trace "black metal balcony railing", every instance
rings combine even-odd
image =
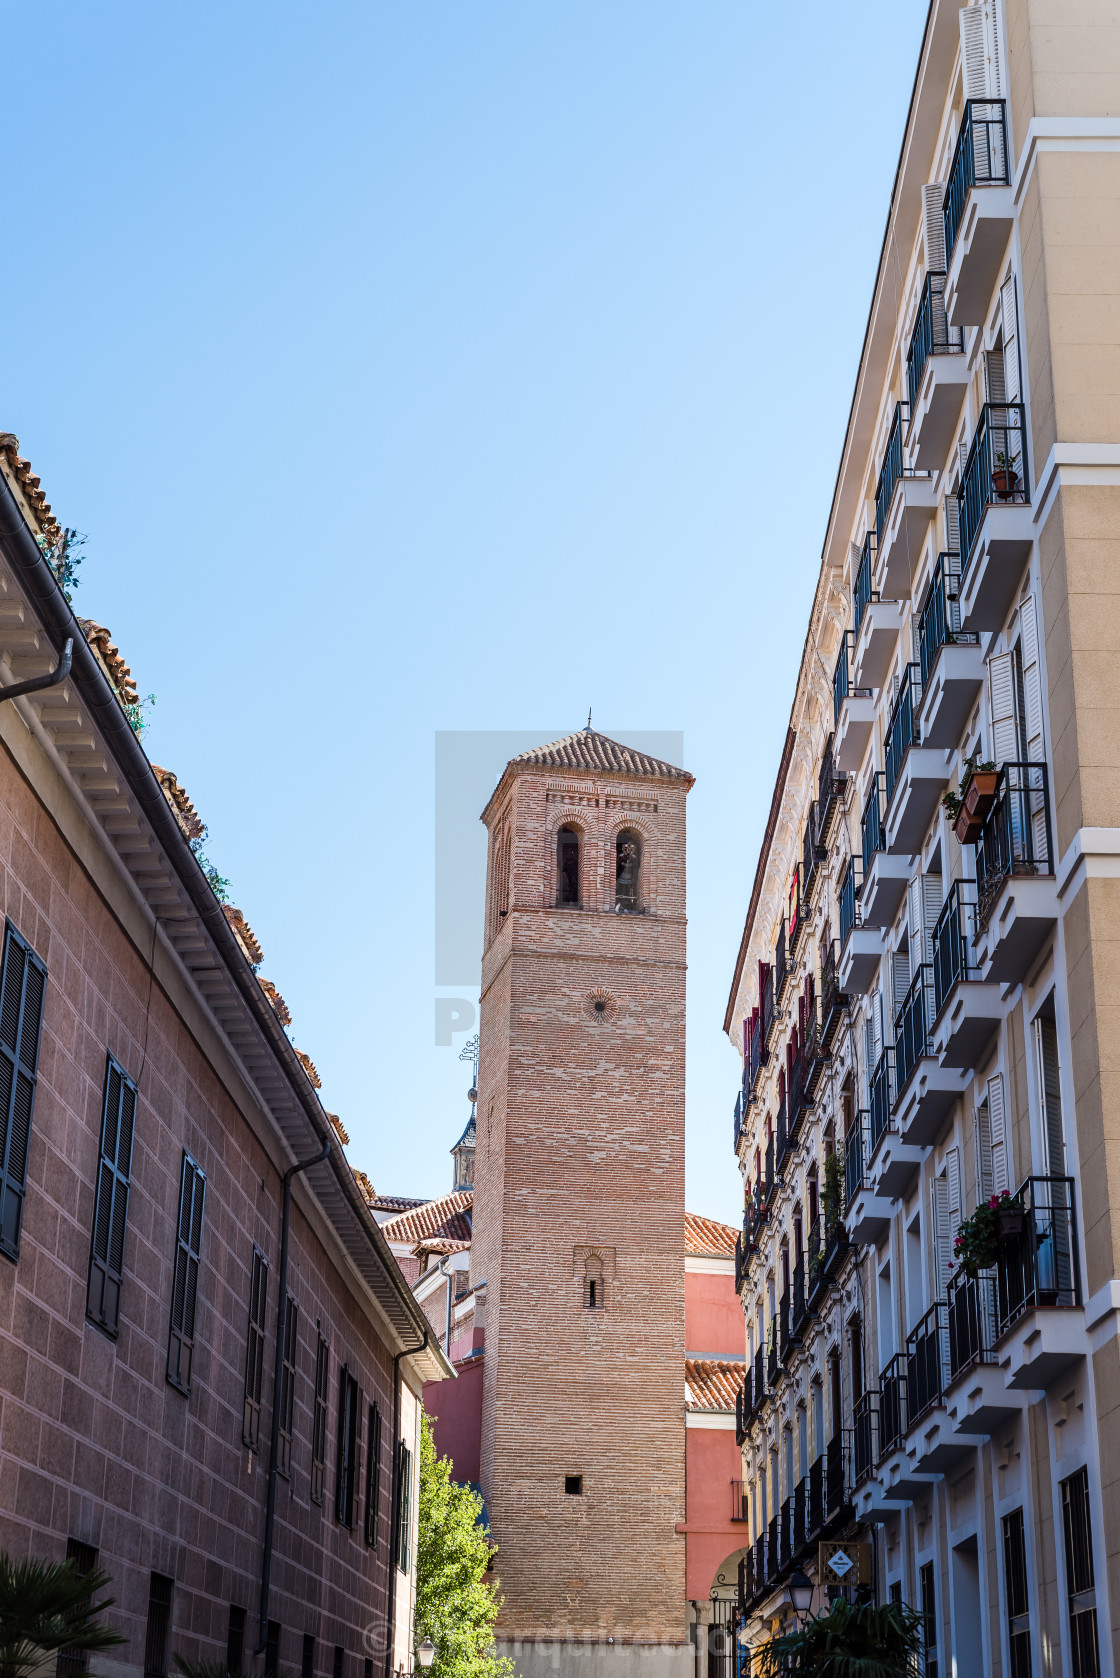
[[[786,1098],[784,1094],[779,1103],[775,1121],[774,1142],[775,1173],[780,1177],[790,1150],[790,1144],[788,1130],[788,1111]]]
[[[993,1348],[997,1337],[996,1279],[994,1271],[982,1271],[975,1279],[959,1271],[948,1283],[946,1307],[949,1349],[949,1374],[950,1381],[975,1364],[995,1361]]]
[[[895,1099],[895,1049],[887,1045],[882,1051],[869,1079],[868,1152],[868,1165],[872,1161],[885,1134],[893,1128],[891,1117]]]
[[[869,530],[864,537],[859,564],[857,570],[853,599],[853,611],[852,646],[858,636],[864,613],[868,604],[879,599],[878,594],[872,587],[873,563],[877,545],[875,533]]]
[[[808,1476],[802,1476],[795,1486],[793,1519],[794,1523],[792,1549],[795,1560],[808,1544]]]
[[[736,1444],[740,1448],[745,1444],[747,1436],[747,1423],[752,1411],[750,1392],[751,1374],[749,1366],[745,1373],[743,1382],[736,1394]]]
[[[861,859],[853,856],[849,860],[841,882],[839,905],[839,942],[842,950],[854,928],[859,924],[858,913],[858,894],[862,884],[863,872]]]
[[[958,353],[963,350],[963,336],[960,328],[952,328],[948,325],[944,301],[945,274],[932,272],[927,274],[907,356],[907,385],[911,415],[917,401],[925,368],[930,356],[935,354]]]
[[[852,1474],[853,1486],[857,1486],[869,1475],[876,1460],[877,1403],[878,1394],[870,1390],[865,1392],[855,1402],[853,1408],[852,1447]]]
[[[765,979],[760,989],[759,1008],[763,1044],[769,1049],[777,1017],[774,990],[774,977],[772,971],[767,968]]]
[[[957,880],[952,885],[936,923],[933,935],[933,968],[935,1016],[940,1014],[949,996],[957,983],[975,976],[976,970],[971,958],[977,926],[976,909],[976,886],[974,881]]]
[[[884,820],[883,822],[885,777],[883,771],[877,771],[872,774],[867,797],[861,816],[861,838],[862,870],[864,879],[869,872],[875,853],[885,849]]]
[[[764,1361],[764,1350],[760,1344],[755,1353],[753,1368],[752,1393],[752,1415],[760,1408],[764,1400],[766,1392]]]
[[[815,890],[823,874],[822,865],[827,857],[827,850],[817,839],[819,821],[819,804],[815,799],[811,804],[806,821],[802,849],[801,889],[805,907],[810,907]]]
[[[847,776],[836,768],[833,750],[833,737],[830,733],[823,752],[818,779],[818,795],[817,806],[818,818],[817,841],[822,847],[826,845],[834,818],[842,807],[847,785]]]
[[[843,704],[853,691],[852,670],[852,660],[854,645],[854,633],[850,630],[844,632],[833,676],[834,723],[838,722]]]
[[[797,1258],[793,1269],[791,1286],[790,1325],[790,1337],[796,1344],[801,1342],[809,1317],[806,1300],[805,1271],[805,1261],[803,1256]]]
[[[774,1141],[772,1136],[767,1143],[764,1156],[764,1176],[762,1186],[762,1203],[768,1216],[772,1204],[775,1178],[774,1151]]]
[[[731,1518],[732,1522],[745,1522],[749,1520],[749,1500],[747,1484],[741,1480],[731,1480],[731,1499],[732,1503]]]
[[[794,1349],[794,1343],[790,1333],[791,1313],[791,1301],[790,1290],[788,1286],[783,1290],[779,1303],[779,1332],[778,1336],[779,1352],[779,1360],[783,1368],[787,1366]]]
[[[947,1382],[948,1370],[948,1332],[944,1302],[935,1302],[908,1337],[906,1353],[906,1379],[908,1410],[907,1427],[911,1428],[934,1406],[940,1402]]]
[[[905,468],[903,445],[904,432],[909,420],[909,403],[898,402],[896,407],[875,492],[876,520],[876,545],[880,546],[896,485],[904,475],[928,475],[911,473]]]
[[[792,965],[789,960],[787,952],[786,922],[784,917],[780,924],[772,969],[773,973],[776,1005],[780,1007],[783,1001],[788,984],[792,976]]]
[[[951,552],[942,552],[939,557],[921,609],[918,637],[921,684],[924,691],[942,647],[953,644],[977,645],[980,637],[976,633],[962,631],[959,600],[960,582],[960,556]]]
[[[767,1584],[773,1584],[777,1582],[780,1571],[780,1555],[779,1518],[776,1513],[770,1521],[767,1534],[766,1549],[767,1553],[766,1558],[767,1563],[766,1574]]]
[[[928,1033],[935,1017],[935,1006],[932,966],[923,963],[916,971],[894,1020],[895,1048],[896,1103],[904,1091],[918,1063],[928,1053]]]
[[[780,1566],[783,1570],[788,1569],[791,1563],[794,1545],[793,1518],[793,1500],[791,1495],[785,1499],[781,1507],[779,1524],[780,1532]]]
[[[763,1067],[767,1063],[769,1056],[762,1025],[761,1014],[755,1016],[754,1023],[750,1034],[748,1087],[752,1098]]]
[[[905,668],[887,727],[884,744],[884,777],[886,802],[890,802],[907,752],[911,746],[920,743],[917,716],[922,694],[920,664],[910,663]]]
[[[804,1034],[799,1056],[802,1069],[802,1100],[804,1111],[808,1110],[815,1100],[824,1070],[830,1058],[830,1050],[823,1037],[822,1011],[820,999],[814,1001],[804,1015]]]
[[[943,205],[946,261],[950,262],[969,192],[973,187],[1008,184],[1008,163],[1003,100],[973,100],[966,101],[964,117],[950,172]]]
[[[742,1131],[744,1100],[741,1090],[736,1099],[733,1112],[733,1151],[737,1154]]]
[[[820,1014],[820,1036],[822,1052],[830,1051],[847,1005],[847,996],[841,989],[837,972],[839,956],[836,941],[828,941],[822,954]],[[852,908],[853,915],[855,906],[853,885]]]
[[[840,1521],[849,1509],[849,1477],[847,1440],[839,1430],[828,1443],[826,1450],[825,1489],[825,1522]]]
[[[807,1074],[816,1057],[816,1035],[814,1030],[813,1035],[800,1043],[796,1054],[790,1063],[787,1088],[788,1132],[789,1146],[793,1147],[800,1133],[803,1121],[812,1104],[812,1097],[809,1090]]]
[[[862,1109],[857,1113],[845,1138],[845,1205],[849,1208],[864,1184],[866,1111]]]
[[[962,578],[967,575],[975,540],[987,508],[994,505],[1030,504],[1024,407],[1020,404],[989,404],[984,405],[967,459],[959,493],[959,533]]]
[[[819,1454],[809,1466],[806,1523],[806,1538],[809,1542],[821,1531],[825,1523],[825,1457]]]
[[[1047,774],[1046,765],[1015,762],[1002,765],[997,782],[995,797],[976,846],[976,876],[979,924],[984,926],[1004,882],[1010,877],[1053,874]]]
[[[1023,1213],[1019,1234],[1001,1243],[996,1263],[997,1309],[997,1332],[1002,1335],[1027,1311],[1040,1306],[1072,1308],[1082,1304],[1080,1270],[1076,1235],[1073,1179],[1068,1177],[1029,1177],[1012,1200]]]
[[[878,1420],[878,1455],[880,1461],[901,1443],[906,1430],[906,1354],[900,1353],[890,1360],[880,1377]]]
[[[777,1319],[772,1317],[768,1341],[766,1373],[767,1373],[767,1387],[769,1391],[773,1391],[777,1383],[780,1364],[777,1325]]]

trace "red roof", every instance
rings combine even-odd
[[[386,1221],[380,1227],[387,1241],[412,1246],[435,1237],[469,1243],[471,1239],[470,1213],[473,1203],[473,1193],[467,1191],[452,1193],[420,1205]]]
[[[745,1366],[743,1362],[685,1359],[686,1390],[686,1409],[691,1411],[734,1412],[736,1407],[736,1397],[741,1388]]]
[[[687,1254],[724,1257],[733,1256],[738,1232],[735,1227],[696,1215],[685,1213],[685,1245]]]

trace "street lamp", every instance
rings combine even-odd
[[[436,1653],[436,1648],[430,1637],[425,1637],[424,1641],[419,1646],[417,1652],[420,1665],[425,1670],[432,1666]]]
[[[799,1619],[803,1618],[811,1609],[814,1587],[811,1581],[801,1570],[797,1570],[789,1577],[788,1588],[793,1608]]]

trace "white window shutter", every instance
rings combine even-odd
[[[1002,351],[986,351],[983,360],[985,398],[988,403],[1003,405],[1007,400],[1004,378],[1004,360]]]
[[[933,962],[933,934],[943,904],[942,875],[932,872],[922,876],[923,916],[923,962],[930,966]]]
[[[991,1140],[990,1108],[987,1099],[976,1107],[976,1151],[978,1204],[986,1204],[993,1193],[993,1175],[994,1171]]]
[[[1009,1166],[1004,1088],[1002,1074],[997,1073],[988,1080],[986,1090],[986,1103],[990,1144],[991,1166],[991,1193],[1000,1194],[1009,1190]]]
[[[959,532],[959,502],[957,496],[952,494],[946,494],[944,501],[947,551],[954,554],[959,554],[960,545]]]
[[[921,949],[923,925],[922,900],[922,880],[920,875],[909,881],[907,888],[907,909],[908,937],[911,948],[911,962],[916,965],[924,959]]]
[[[930,1183],[934,1273],[931,1290],[932,1297],[935,1301],[944,1299],[951,1260],[951,1243],[949,1235],[948,1186],[946,1177],[943,1173]]]
[[[1003,347],[1002,352],[1003,364],[1004,402],[1019,403],[1021,390],[1015,285],[1014,276],[1010,276],[1004,283],[1000,291]]]
[[[983,5],[965,7],[959,12],[960,26],[964,95],[966,99],[986,99],[990,93],[988,77],[987,40]]]
[[[991,715],[992,758],[999,767],[1005,762],[1018,760],[1018,724],[1013,653],[994,655],[989,661],[989,695]]]
[[[999,63],[997,12],[996,0],[983,0],[984,35],[987,72],[987,91],[994,98],[999,98],[1002,92]]]
[[[946,269],[944,210],[945,184],[935,182],[923,185],[921,189],[922,201],[923,255],[927,274],[945,273]]]
[[[1020,611],[1020,643],[1023,675],[1024,717],[1028,759],[1032,762],[1044,762],[1043,731],[1043,715],[1036,600],[1032,594],[1023,601]]]
[[[900,949],[892,955],[892,1014],[896,1014],[905,1000],[911,980],[911,958],[908,952]]]

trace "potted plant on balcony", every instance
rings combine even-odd
[[[1024,1226],[1025,1212],[1022,1202],[1012,1199],[1009,1191],[1004,1190],[1000,1196],[993,1198],[1000,1241],[1004,1243],[1011,1242],[1019,1237]]]
[[[971,1217],[963,1221],[958,1228],[954,1243],[952,1267],[959,1266],[968,1277],[975,1280],[981,1271],[992,1268],[996,1261],[1001,1240],[1001,1230],[998,1211],[1001,1197],[993,1195],[989,1200],[978,1205]]]
[[[953,823],[956,836],[961,844],[978,842],[984,823],[994,801],[998,776],[996,764],[992,760],[978,761],[974,754],[963,763],[959,792],[947,791],[941,799]]]
[[[1004,500],[1010,499],[1015,493],[1019,480],[1019,475],[1015,469],[1019,460],[1018,454],[1013,453],[1009,456],[1001,450],[994,457],[993,483],[998,497]]]
[[[826,1156],[824,1163],[821,1203],[825,1229],[824,1251],[830,1246],[835,1232],[839,1224],[843,1195],[843,1167],[839,1155],[834,1151]]]

